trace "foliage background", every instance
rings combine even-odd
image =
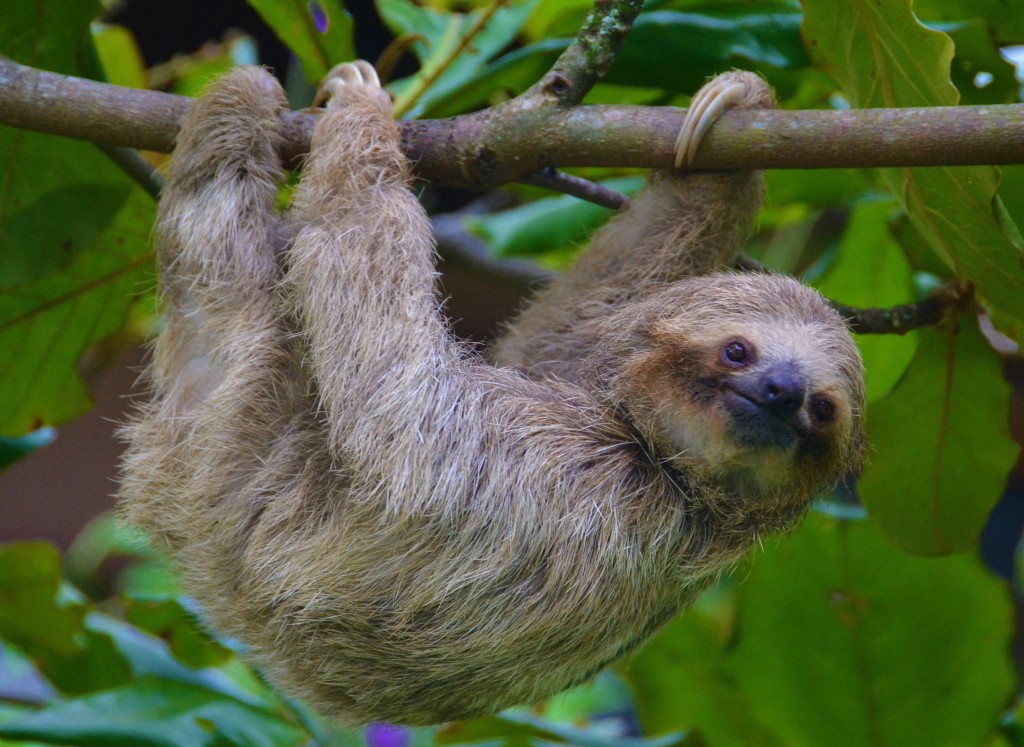
[[[194,604],[178,594],[166,564],[107,516],[90,524],[63,556],[48,542],[0,544],[0,744],[153,745],[515,744],[559,742],[605,747],[659,747],[663,745],[1024,745],[1019,717],[1018,596],[978,559],[979,536],[1019,455],[1009,431],[1010,393],[1000,352],[1015,351],[1024,317],[1022,242],[1014,222],[1024,218],[1024,166],[771,172],[766,206],[748,252],[771,267],[800,275],[839,302],[882,307],[914,300],[947,276],[968,277],[977,287],[984,331],[974,310],[919,334],[859,338],[868,369],[870,462],[859,482],[824,500],[799,531],[765,546],[640,652],[584,687],[529,709],[436,729],[337,730],[276,695],[238,659],[239,645],[203,633]],[[651,0],[613,68],[586,102],[683,105],[706,77],[733,66],[759,71],[775,86],[786,108],[1003,104],[1021,101],[1021,84],[1010,61],[1024,43],[1024,10],[1004,0],[807,0],[797,2]],[[0,466],[45,443],[46,429],[82,414],[91,404],[79,374],[83,355],[136,343],[152,328],[152,200],[91,144],[0,127]],[[442,63],[485,3],[377,1],[374,9],[327,0],[315,3],[248,0],[293,56],[276,63],[294,106],[308,105],[313,83],[334,63],[365,52],[364,19],[373,9],[393,36],[419,35],[390,85],[406,117],[441,117],[493,104],[525,90],[551,66],[590,8],[589,0],[508,2],[452,65]],[[211,76],[237,63],[266,61],[250,36],[235,35],[165,64],[146,67],[129,30],[101,20],[104,10],[96,0],[9,0],[0,14],[0,53],[26,64],[73,75],[194,94]],[[514,207],[459,219],[499,257],[528,257],[551,267],[562,266],[607,211],[570,199],[514,185]],[[642,178],[630,170],[580,169],[580,174],[630,192]],[[450,210],[466,197],[426,188],[423,202]],[[111,579],[111,559],[131,560]]]

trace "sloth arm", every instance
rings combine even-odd
[[[675,280],[732,268],[750,232],[760,206],[763,183],[760,172],[680,172],[660,170],[652,172],[644,188],[632,199],[627,207],[596,233],[570,269],[539,294],[496,342],[487,355],[496,365],[513,367],[536,379],[553,377],[576,383],[587,374],[582,364],[604,332],[602,326],[610,313]],[[680,144],[692,148],[725,107],[754,109],[775,107],[774,95],[766,82],[755,74],[737,71],[719,75],[695,94],[684,129],[692,126],[689,142]]]
[[[575,502],[584,483],[595,449],[621,449],[625,465],[628,436],[587,393],[575,387],[540,385],[511,372],[494,369],[455,341],[448,332],[436,297],[434,252],[429,221],[409,187],[410,167],[401,150],[388,94],[375,86],[357,83],[340,86],[315,128],[309,157],[293,201],[293,223],[300,227],[286,257],[287,272],[283,282],[289,310],[307,346],[305,359],[320,400],[334,458],[360,479],[379,477],[378,490],[395,512],[409,512],[418,500],[462,501],[487,491],[473,481],[504,478],[502,501],[512,492],[558,493],[568,506]],[[560,465],[552,465],[552,452],[573,463],[573,479],[566,482]],[[545,479],[562,487],[543,486]],[[490,471],[495,464],[506,473]]]
[[[126,520],[163,538],[175,551],[210,532],[209,508],[215,497],[230,495],[258,468],[301,402],[296,353],[274,287],[279,275],[276,256],[284,244],[282,223],[274,208],[282,172],[277,154],[281,140],[280,115],[287,101],[273,78],[257,68],[241,68],[220,80],[196,104],[183,121],[166,187],[163,191],[155,230],[164,327],[154,345],[147,379],[153,395],[124,430],[130,444],[125,456],[121,506]],[[204,543],[200,552],[216,555],[224,544]],[[224,505],[218,510],[231,511],[237,507]],[[214,556],[196,563],[219,561]]]
[[[409,188],[410,168],[398,145],[398,134],[387,93],[375,86],[359,84],[345,86],[341,101],[333,97],[317,123],[300,184],[293,197],[292,222],[299,228],[288,254],[284,284],[292,314],[308,346],[308,362],[336,439],[354,428],[369,433],[393,430],[381,420],[415,404],[448,368],[457,363],[457,355],[440,316],[434,289],[434,251],[428,219]]]

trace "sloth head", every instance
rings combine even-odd
[[[859,468],[865,445],[862,420],[865,393],[861,358],[845,323],[816,292],[785,276],[764,274],[710,275],[678,281],[615,315],[609,322],[608,343],[598,364],[606,366],[613,397],[662,462],[714,482],[745,499],[806,502],[809,497]]]

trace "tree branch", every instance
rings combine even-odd
[[[833,111],[727,111],[709,132],[693,166],[700,169],[813,168],[1024,163],[1024,104],[995,106]],[[621,166],[672,168],[675,138],[686,112],[675,108],[623,106],[537,107],[510,106],[516,99],[501,106],[445,120],[400,122],[404,147],[421,176],[440,185],[482,190],[551,166]],[[188,97],[120,87],[37,70],[0,57],[0,124],[84,139],[102,144],[167,152],[172,148],[180,120],[192,103]],[[285,112],[286,145],[281,156],[291,164],[307,151],[315,113]]]
[[[922,301],[886,308],[857,308],[830,301],[833,308],[844,317],[852,330],[860,334],[896,334],[901,335],[918,328],[937,325],[950,313],[961,309],[973,296],[973,288],[969,282],[954,280],[945,283],[937,288]]]
[[[607,72],[611,66],[643,5],[643,0],[595,0],[594,5],[572,43],[559,57],[548,73],[520,97],[526,101],[543,100],[552,101],[561,107],[571,107],[579,105],[590,90]]]
[[[918,328],[937,325],[944,320],[949,313],[963,311],[968,302],[973,298],[973,287],[970,282],[953,279],[946,282],[936,288],[922,301],[885,308],[863,308],[850,306],[827,299],[829,304],[845,319],[852,331],[861,334],[896,334],[901,335]],[[734,265],[736,269],[745,272],[772,273],[771,269],[751,257],[742,254]]]

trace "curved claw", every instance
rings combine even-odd
[[[319,87],[313,101],[312,106],[317,107],[322,106],[326,100],[335,101],[343,98],[344,88],[351,86],[365,86],[375,88],[381,88],[380,80],[374,67],[369,63],[363,60],[357,60],[352,62],[341,63],[333,67],[324,78]]]
[[[699,146],[707,132],[724,111],[740,102],[747,93],[747,88],[743,83],[723,81],[716,78],[701,88],[693,98],[675,144],[675,167],[691,166]]]

